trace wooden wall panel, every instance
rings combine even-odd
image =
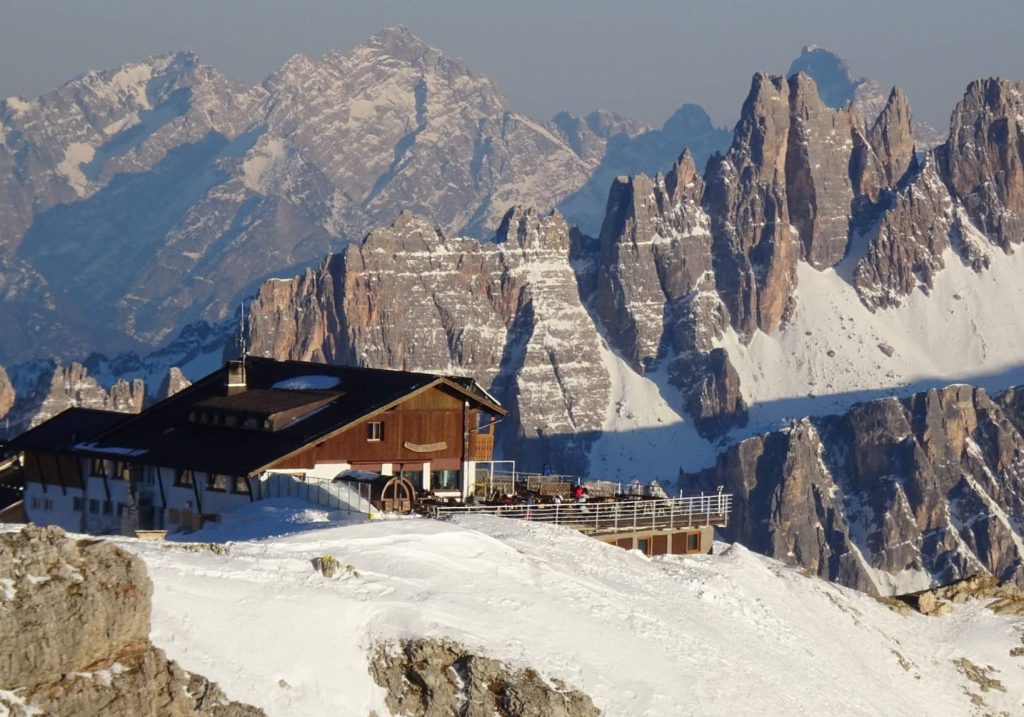
[[[393,463],[431,461],[437,459],[463,459],[463,403],[440,389],[436,388],[411,398],[392,409],[353,426],[344,432],[306,449],[296,455],[274,463],[273,468],[311,468],[318,463],[330,462]],[[367,441],[367,423],[378,421],[383,424],[383,435],[380,441]],[[443,442],[444,449],[423,452],[411,450],[405,446],[406,442],[417,445],[426,445]]]
[[[446,387],[436,387],[411,397],[400,404],[403,409],[408,410],[424,409],[429,410],[444,410],[461,412],[463,405],[463,399]]]
[[[663,555],[667,553],[669,543],[667,535],[662,534],[662,535],[652,535],[651,551],[651,555]]]

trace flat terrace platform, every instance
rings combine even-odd
[[[641,531],[669,531],[705,527],[723,527],[727,525],[732,503],[732,494],[707,495],[664,499],[607,499],[580,503],[528,504],[461,506],[432,506],[429,511],[430,517],[441,519],[459,515],[489,515],[562,525],[596,536]]]

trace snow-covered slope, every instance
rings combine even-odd
[[[516,666],[529,666],[590,695],[607,716],[721,715],[965,715],[1019,711],[1024,695],[1024,674],[1010,650],[1021,642],[1016,622],[969,603],[945,618],[901,617],[870,597],[807,577],[739,547],[718,546],[719,555],[649,559],[556,527],[492,518],[471,518],[453,524],[417,519],[339,525],[314,522],[329,516],[295,506],[248,507],[250,522],[208,531],[199,540],[287,533],[281,537],[228,544],[227,555],[174,544],[125,540],[122,544],[145,559],[155,585],[152,641],[188,669],[201,671],[220,683],[230,697],[263,707],[271,715],[385,715],[382,690],[369,679],[366,652],[376,642],[406,637],[443,636]],[[982,692],[953,663],[962,657],[983,668],[1006,689]],[[310,559],[329,553],[353,569],[330,581],[312,569]],[[977,694],[984,704],[972,705],[970,694]]]
[[[1008,255],[995,248],[989,250],[990,269],[979,273],[972,270],[950,249],[942,256],[946,269],[937,275],[932,291],[915,290],[900,307],[870,311],[860,300],[853,286],[840,276],[850,262],[821,272],[800,261],[796,307],[788,323],[772,336],[758,332],[746,346],[729,330],[722,342],[741,377],[742,390],[750,408],[752,429],[764,430],[783,419],[842,412],[855,402],[890,394],[903,394],[960,381],[996,390],[1024,381],[1019,337],[1024,335],[1024,314],[1015,309],[1024,306],[1024,286],[1018,281],[1024,270],[1024,251]]]

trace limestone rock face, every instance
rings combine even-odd
[[[685,153],[667,176],[619,178],[611,188],[607,212],[600,239],[600,256],[595,295],[597,310],[609,332],[614,344],[639,372],[671,348],[682,350],[692,348],[682,337],[685,328],[676,324],[694,318],[687,315],[700,291],[714,293],[710,234],[707,217],[699,204],[704,184],[696,173],[691,154]],[[711,339],[719,335],[722,325],[711,322],[710,335],[701,337],[699,349],[710,350]]]
[[[13,406],[17,397],[15,389],[10,380],[5,368],[0,365],[0,419],[4,418],[9,412]]]
[[[944,268],[943,252],[951,248],[977,272],[989,266],[986,246],[995,245],[1006,251],[1024,239],[1024,176],[1021,169],[1024,145],[1020,118],[1024,112],[1021,85],[995,79],[972,82],[952,114],[949,139],[926,156],[922,166],[916,168],[910,159],[904,185],[891,197],[869,241],[866,253],[858,261],[853,282],[865,304],[871,307],[895,306],[919,286],[931,289],[935,273]],[[876,148],[907,147],[906,128],[882,133],[877,125],[872,131]],[[894,152],[886,176],[895,177],[904,162],[905,149]],[[893,96],[884,113],[900,119],[908,113]]]
[[[9,373],[0,366],[0,419],[3,433],[12,436],[37,425],[69,408],[78,407],[133,413],[141,412],[147,398],[146,385],[141,379],[109,379],[109,388],[105,387],[84,365],[74,362],[66,366],[50,361],[39,361],[16,365]]]
[[[157,400],[162,400],[171,396],[190,386],[191,382],[186,378],[178,367],[171,367],[161,383],[156,396]]]
[[[963,99],[954,110],[949,139],[940,152],[947,182],[954,196],[961,201],[969,217],[982,232],[1005,250],[1024,239],[1024,118],[1024,84],[997,79],[975,81],[969,85]]]
[[[882,111],[871,125],[868,140],[880,162],[884,175],[884,186],[895,187],[910,168],[914,160],[915,142],[912,129],[912,116],[909,101],[904,91],[894,86]]]
[[[515,670],[493,659],[473,654],[453,643],[430,639],[405,640],[398,646],[380,645],[371,652],[370,673],[378,685],[385,688],[388,708],[393,714],[411,717],[440,717],[457,714],[467,717],[489,717],[496,714],[524,717],[598,717],[601,713],[587,695],[567,687],[557,680],[546,679],[531,669]]]
[[[728,323],[727,312],[716,291],[708,217],[699,204],[704,185],[696,173],[691,155],[686,151],[666,176],[621,178],[613,185],[600,240],[600,251],[593,291],[596,310],[616,349],[641,373],[661,359],[671,356],[670,379],[683,393],[685,405],[702,435],[717,435],[747,420],[738,378],[725,351],[714,347]]]
[[[6,609],[0,611],[0,632],[5,648],[0,659],[0,688],[31,687],[59,680],[68,667],[82,669],[126,648],[148,640],[152,586],[141,561],[130,559],[111,543],[96,540],[75,542],[67,538],[60,529],[29,527],[18,533],[4,534],[0,540],[0,573],[11,581],[3,595]]]
[[[570,259],[571,231],[561,216],[514,207],[505,217],[492,243],[482,243],[472,238],[449,238],[425,218],[404,212],[390,228],[374,231],[360,244],[327,259],[319,268],[289,282],[273,281],[263,285],[249,315],[248,329],[252,354],[281,358],[316,359],[368,366],[467,374],[489,387],[512,412],[502,429],[516,449],[508,451],[539,467],[545,463],[583,469],[588,435],[595,437],[605,418],[611,389],[609,378],[600,361],[600,337],[582,304]]]
[[[706,490],[722,485],[736,496],[736,509],[727,532],[730,539],[831,580],[876,594],[904,593],[983,573],[1024,586],[1024,555],[1020,554],[1021,536],[1016,526],[1024,515],[1024,418],[1019,391],[1013,389],[992,399],[984,390],[965,386],[953,386],[900,399],[889,398],[860,404],[844,416],[802,420],[787,430],[749,439],[729,448],[699,481]]]
[[[758,329],[770,333],[779,326],[793,293],[796,263],[800,252],[797,235],[790,224],[786,191],[786,163],[790,126],[789,86],[784,79],[756,74],[735,130],[733,145],[725,156],[709,163],[703,204],[711,220],[715,272],[720,294],[730,312],[732,324],[740,334],[748,336]]]
[[[141,559],[129,556],[110,542],[89,539],[74,541],[57,528],[28,526],[18,533],[0,534],[0,575],[5,576],[0,593],[0,638],[5,646],[0,658],[0,707],[18,717],[41,714],[63,717],[96,714],[123,717],[154,715],[161,717],[261,717],[263,711],[228,700],[216,685],[199,676],[187,673],[149,643],[151,586]]]
[[[790,221],[799,233],[803,248],[803,255],[812,266],[821,269],[836,265],[845,255],[848,239],[850,215],[854,194],[849,171],[856,117],[849,110],[830,110],[819,98],[813,80],[801,72],[789,78],[790,108],[792,127],[786,147],[786,194]]]
[[[802,72],[813,78],[823,101],[832,109],[843,109],[850,106],[861,118],[864,125],[870,127],[882,111],[887,102],[883,87],[875,80],[868,78],[855,78],[846,62],[834,53],[825,48],[816,46],[807,46],[802,49],[800,56],[791,63],[787,77]],[[919,121],[913,124],[913,142],[921,149],[929,149],[944,142],[946,136],[927,123]]]
[[[50,377],[47,390],[38,409],[31,414],[30,425],[35,426],[71,407],[78,407],[117,411],[127,413],[137,413],[142,410],[146,392],[144,382],[139,379],[128,380],[120,379],[108,390],[104,389],[82,364],[75,362],[65,367],[57,366]],[[31,406],[31,394],[27,400]],[[24,409],[31,410],[27,405]]]
[[[856,265],[853,282],[863,302],[870,307],[896,306],[919,285],[931,288],[935,274],[944,267],[943,252],[950,246],[949,233],[952,227],[953,204],[939,175],[937,163],[930,157],[909,185],[899,190],[891,200],[891,208],[883,214],[868,242],[866,252]]]

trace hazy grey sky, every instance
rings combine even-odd
[[[857,2],[825,0],[519,0],[513,1],[305,0],[0,0],[0,95],[36,96],[89,69],[112,67],[166,50],[189,49],[234,78],[256,83],[296,52],[317,56],[330,49],[348,51],[383,27],[402,23],[428,43],[464,60],[474,71],[494,78],[516,109],[544,120],[563,108],[579,114],[602,106],[658,125],[683,101],[703,104],[718,125],[732,125],[755,70],[783,72],[805,43],[825,45],[847,59],[855,74],[905,86],[917,116],[945,129],[951,108],[971,78],[998,75],[1024,80],[1024,53],[1020,48],[1024,11],[1022,0],[861,0]]]

